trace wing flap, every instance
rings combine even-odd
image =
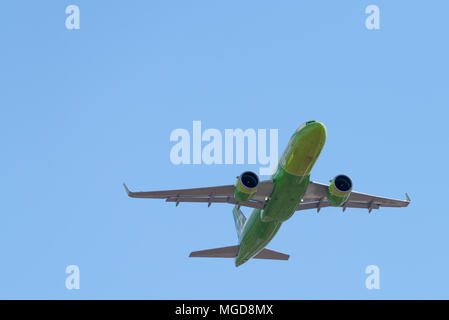
[[[316,209],[321,208],[328,207],[331,205],[326,201],[322,201],[321,204],[318,200],[317,202],[301,203],[300,203],[296,209],[296,211],[303,210],[312,209]],[[343,206],[347,208],[359,208],[372,209],[378,209],[382,206],[381,205],[377,203],[372,203],[352,202],[348,202],[342,206],[343,208]]]
[[[177,203],[186,202],[209,203],[221,203],[240,204],[238,205],[254,208],[263,209],[264,205],[264,203],[256,201],[252,201],[252,200],[239,203],[232,197],[176,197],[171,197],[166,199],[166,202],[173,202]]]

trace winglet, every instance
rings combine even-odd
[[[405,192],[406,200],[409,202],[411,202],[411,200],[408,194],[406,193]]]
[[[123,185],[126,191],[128,196],[132,195],[131,194],[131,192],[128,188],[124,182]]]

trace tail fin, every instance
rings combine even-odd
[[[238,205],[236,205],[233,209],[233,215],[238,238],[239,242],[240,242],[241,235],[243,228],[244,225],[246,221],[246,218],[240,209]]]
[[[238,255],[239,245],[234,245],[236,246],[231,246],[204,250],[191,252],[189,257],[200,257],[223,258],[233,258]],[[289,260],[289,255],[278,252],[265,248],[252,258],[259,259],[282,260]]]

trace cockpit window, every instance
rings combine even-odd
[[[297,132],[298,132],[306,126],[308,125],[316,122],[315,120],[312,120],[308,121],[300,125],[296,131]]]

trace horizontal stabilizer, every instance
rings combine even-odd
[[[219,248],[196,251],[190,253],[189,257],[213,257],[228,258],[232,258],[237,256],[239,247],[238,245],[234,246],[231,246]]]
[[[267,249],[265,248],[254,257],[256,259],[263,259],[282,260],[287,260],[289,259],[289,255],[278,252],[273,250]]]
[[[200,257],[223,258],[235,258],[238,254],[239,247],[238,245],[232,246],[196,251],[190,253],[189,257]],[[284,260],[289,260],[289,255],[281,253],[276,251],[270,250],[265,248],[261,251],[255,256],[252,258],[259,259]]]

